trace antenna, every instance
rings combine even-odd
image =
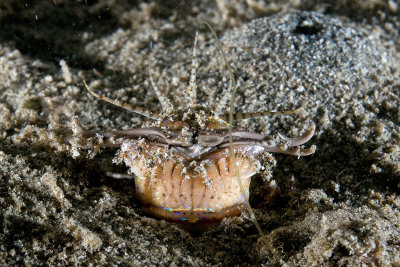
[[[89,92],[94,96],[99,99],[103,100],[110,103],[114,105],[134,112],[149,118],[157,120],[161,120],[161,116],[158,114],[148,109],[140,107],[136,107],[126,103],[124,103],[118,100],[114,100],[110,98],[100,95],[94,92],[87,84],[85,80],[83,80],[84,85]]]

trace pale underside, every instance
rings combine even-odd
[[[159,163],[159,158],[153,151],[157,149],[153,146],[130,143],[123,147],[120,156],[135,175],[135,182],[139,199],[158,217],[170,220],[177,220],[193,222],[200,220],[219,220],[227,216],[237,215],[237,210],[243,203],[243,195],[235,178],[234,168],[228,151],[220,151],[210,154],[198,161],[187,163],[179,155],[175,155],[175,159],[164,159]],[[251,176],[257,172],[256,164],[246,157],[236,157],[236,164],[240,170],[240,174],[244,187],[248,190]],[[161,147],[157,152],[159,154],[170,153]]]
[[[150,82],[162,106],[162,112],[158,113],[143,107],[134,106],[97,94],[84,82],[86,89],[94,96],[115,105],[132,111],[154,120],[153,127],[145,127],[119,131],[112,131],[94,134],[85,130],[74,117],[72,126],[75,137],[68,140],[73,146],[86,148],[99,147],[121,147],[118,157],[120,161],[124,161],[135,177],[138,196],[152,214],[166,219],[194,221],[201,220],[220,220],[224,217],[238,215],[244,203],[248,204],[248,190],[251,176],[258,171],[258,157],[265,152],[274,152],[294,155],[299,157],[314,154],[315,146],[305,149],[299,147],[312,138],[316,125],[311,121],[311,126],[302,136],[290,138],[281,135],[271,136],[232,128],[233,120],[274,115],[294,114],[305,106],[303,104],[299,109],[284,111],[239,113],[233,114],[232,109],[236,83],[218,39],[216,39],[231,77],[232,92],[226,91],[220,102],[210,109],[196,103],[196,51],[197,33],[196,35],[190,80],[184,103],[188,103],[189,107],[175,109],[168,98],[164,96],[154,82],[149,69]],[[224,113],[223,108],[232,93],[230,114]]]

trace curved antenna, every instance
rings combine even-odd
[[[192,58],[191,71],[190,80],[189,85],[187,91],[187,95],[189,99],[191,109],[196,107],[196,100],[197,94],[196,96],[197,90],[196,77],[196,69],[198,65],[198,63],[196,57],[197,46],[198,36],[198,32],[196,31]]]
[[[219,101],[212,109],[214,113],[215,117],[217,117],[227,121],[229,117],[229,113],[221,116],[222,111],[225,106],[227,102],[231,92],[228,87],[227,89],[223,91],[222,96]]]
[[[233,116],[234,100],[237,88],[237,84],[232,71],[229,65],[225,54],[222,48],[221,42],[219,40],[216,33],[209,23],[205,22],[205,25],[209,28],[213,35],[216,40],[218,48],[223,58],[225,64],[228,70],[231,81],[232,87],[232,94],[230,102],[229,123],[229,143],[231,158],[233,162],[236,162],[236,158],[235,156],[233,144],[232,129]],[[258,223],[253,211],[249,203],[249,199],[248,194],[244,188],[243,184],[241,180],[240,175],[237,164],[234,164],[235,173],[237,178],[240,189],[243,195],[245,204],[247,208],[251,218],[257,229],[261,237],[264,242],[271,250],[274,255],[276,255],[275,250],[267,239],[259,224]]]
[[[114,105],[134,112],[149,118],[157,120],[161,120],[162,119],[160,115],[148,109],[140,107],[136,107],[126,103],[103,96],[96,93],[90,89],[85,80],[83,80],[84,85],[87,90],[94,96],[97,98],[110,103]]]
[[[163,110],[169,114],[170,113],[175,109],[167,97],[163,95],[159,89],[156,85],[151,75],[150,59],[148,57],[149,66],[148,64],[148,69],[150,81],[160,103],[161,103],[162,107]]]
[[[231,87],[236,88],[236,82],[231,71],[229,66],[228,65],[225,54],[222,49],[222,46],[215,32],[211,26],[206,22],[205,23],[207,26],[212,32],[217,42],[218,49],[219,49],[224,61],[225,65],[227,66],[230,77],[230,85],[227,89],[223,91],[222,96],[219,101],[219,102],[215,104],[212,110],[216,118],[217,117],[223,119],[226,121],[228,120],[230,112],[221,118],[220,115],[232,93],[233,97],[235,93],[231,92],[233,91],[228,89]],[[232,111],[233,113],[233,108]]]
[[[307,101],[305,101],[301,106],[293,110],[275,111],[252,112],[242,113],[237,113],[233,114],[233,120],[236,121],[253,118],[269,116],[285,115],[292,114],[296,113],[300,111],[307,105]],[[227,120],[229,114],[225,114],[221,116],[219,116],[220,119]]]

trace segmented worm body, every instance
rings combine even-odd
[[[74,145],[86,148],[97,146],[104,147],[121,147],[116,157],[128,166],[134,177],[138,196],[147,212],[158,218],[187,223],[217,223],[226,217],[239,215],[244,207],[244,197],[236,177],[234,163],[238,168],[238,173],[247,195],[251,178],[260,168],[259,157],[266,152],[273,152],[299,156],[314,154],[315,146],[305,149],[299,147],[309,141],[314,134],[315,126],[313,122],[302,136],[287,139],[281,135],[271,136],[233,128],[231,133],[233,150],[236,157],[232,157],[230,148],[228,114],[221,112],[224,103],[217,103],[212,109],[196,104],[196,53],[197,33],[196,35],[193,53],[191,78],[186,93],[188,108],[174,108],[166,96],[160,92],[150,74],[150,81],[162,106],[162,112],[158,113],[148,109],[134,106],[97,94],[84,82],[86,89],[95,97],[147,117],[154,121],[154,127],[133,128],[128,130],[93,133],[86,131],[75,117],[73,121],[74,138],[69,141]],[[240,113],[232,114],[234,121],[256,117],[296,113],[300,108],[295,110],[268,112]]]

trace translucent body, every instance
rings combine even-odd
[[[153,155],[152,151],[157,150],[158,156],[167,149],[153,146],[130,144],[121,150],[121,157],[135,175],[135,182],[139,199],[145,204],[145,209],[157,217],[174,221],[178,220],[191,222],[204,221],[220,221],[223,217],[239,215],[241,211],[244,199],[234,172],[233,163],[230,156],[226,156],[223,150],[212,153],[196,161],[187,162],[178,154],[173,155],[174,159],[166,159],[158,162],[157,155]],[[257,172],[252,162],[245,157],[238,157],[236,161],[244,187],[248,192],[251,176]]]
[[[162,111],[158,112],[142,107],[134,106],[96,93],[84,82],[86,89],[97,98],[142,115],[154,121],[151,126],[134,128],[120,131],[111,131],[99,133],[92,133],[84,130],[76,119],[73,120],[73,131],[78,140],[71,138],[70,143],[76,146],[88,148],[95,147],[121,147],[118,157],[119,161],[124,161],[134,175],[137,193],[146,211],[157,217],[177,222],[219,222],[225,217],[239,215],[245,203],[251,216],[256,221],[248,200],[248,193],[251,176],[256,173],[259,165],[259,156],[265,152],[283,153],[299,157],[314,154],[315,146],[306,149],[300,147],[311,139],[315,131],[315,124],[311,121],[310,128],[301,136],[290,138],[280,135],[270,136],[241,129],[232,128],[233,121],[256,117],[291,114],[300,111],[305,105],[293,110],[240,113],[233,113],[235,94],[237,88],[236,83],[220,43],[211,27],[207,23],[217,40],[217,43],[229,72],[232,84],[231,91],[227,91],[218,103],[211,108],[196,103],[196,51],[197,33],[195,40],[190,81],[185,96],[179,107],[174,107],[168,99],[159,89],[153,80],[149,69],[150,82],[162,106]],[[226,100],[231,97],[229,112],[224,112]],[[261,234],[261,228],[256,224]]]

